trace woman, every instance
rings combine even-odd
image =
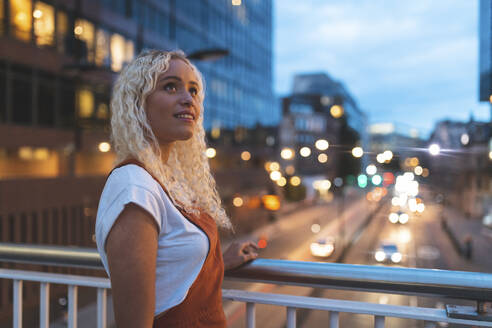
[[[200,71],[180,52],[166,52],[153,50],[142,53],[124,68],[115,84],[111,104],[111,137],[118,163],[109,176],[100,199],[96,223],[96,242],[105,268],[111,281],[115,318],[117,327],[226,327],[221,298],[221,286],[224,269],[231,269],[258,257],[255,243],[234,244],[222,255],[216,226],[231,230],[231,223],[222,207],[208,163],[203,125],[204,84]]]

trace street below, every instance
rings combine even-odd
[[[391,223],[388,219],[391,208],[391,198],[384,198],[380,203],[370,203],[363,198],[345,203],[345,208],[342,216],[338,216],[336,201],[330,204],[303,209],[281,219],[280,223],[265,230],[269,235],[259,236],[267,239],[267,246],[260,251],[260,257],[265,258],[301,261],[320,261],[370,265],[384,265],[375,260],[375,252],[382,242],[396,245],[402,256],[401,262],[397,264],[383,264],[408,267],[485,272],[491,272],[483,262],[466,260],[459,255],[441,226],[441,205],[426,204],[426,210],[421,214],[412,214],[407,224]],[[307,296],[385,304],[427,307],[442,307],[446,304],[474,305],[471,303],[458,300],[446,300],[413,296],[317,289],[302,287],[244,283],[226,280],[223,285],[224,289],[240,289],[261,292]],[[284,327],[286,322],[286,309],[282,307],[256,304],[256,323],[262,327]],[[298,309],[297,314],[297,327],[322,327],[328,325],[329,315],[327,311],[315,311]],[[329,258],[321,259],[312,255],[310,249],[310,243],[327,234],[336,237],[335,251]],[[230,327],[245,327],[245,304],[236,302],[226,302],[224,306]],[[373,327],[375,319],[371,316],[340,313],[340,327]],[[423,322],[386,317],[386,327],[423,327]],[[341,232],[345,235],[347,240],[355,238],[343,257],[339,258],[342,250]],[[312,231],[313,224],[319,224],[321,228],[317,234]],[[367,226],[362,225],[370,213],[374,213]],[[423,200],[430,199],[430,193],[423,192]],[[438,327],[454,327],[443,323],[437,323]],[[357,227],[363,227],[362,233],[357,235]]]

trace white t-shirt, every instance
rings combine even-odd
[[[99,203],[95,228],[97,248],[108,276],[110,275],[105,249],[106,239],[114,223],[127,203],[132,203],[136,204],[150,213],[157,223],[159,228],[157,257],[156,262],[155,315],[181,303],[185,298],[189,289],[199,274],[208,253],[209,241],[205,233],[183,216],[170,200],[158,182],[145,170],[137,165],[129,164],[116,169],[111,173],[107,180]]]

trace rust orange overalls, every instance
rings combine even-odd
[[[182,215],[205,233],[209,240],[209,251],[199,274],[190,288],[184,301],[161,314],[157,315],[154,319],[153,328],[175,327],[180,328],[202,327],[207,328],[222,328],[226,327],[226,320],[222,304],[222,292],[221,288],[224,272],[224,267],[217,227],[215,222],[209,215],[201,211],[199,216],[186,212],[179,206],[175,205]],[[145,169],[142,163],[134,159],[130,159],[119,164],[116,168],[129,164],[135,164]],[[169,195],[165,187],[151,174],[151,175],[162,187],[165,192]]]

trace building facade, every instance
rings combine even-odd
[[[480,0],[479,7],[479,100],[485,102],[492,102],[492,2],[489,0]],[[491,109],[490,118],[492,121],[492,106]]]
[[[376,155],[388,150],[392,152],[396,161],[394,169],[399,168],[403,168],[405,164],[405,159],[412,157],[418,157],[422,158],[421,154],[426,151],[426,147],[427,141],[422,137],[422,133],[416,129],[400,123],[379,122],[370,125],[369,127],[371,158],[371,162],[376,164],[377,160]]]
[[[367,149],[368,143],[366,128],[367,118],[343,84],[334,80],[325,73],[295,75],[293,83],[292,93],[283,99],[283,124],[285,128],[280,135],[280,141],[281,147],[292,147],[296,153],[294,161],[301,174],[309,175],[324,174],[332,178],[339,176],[344,176],[350,173],[344,171],[352,161],[351,149],[357,145]],[[315,144],[318,139],[326,139],[330,146],[325,150],[318,149]],[[304,147],[310,148],[310,155],[305,157],[298,152]],[[354,166],[353,171],[359,171],[361,163]]]
[[[486,210],[492,206],[492,170],[489,144],[492,137],[492,125],[487,122],[478,122],[471,119],[467,122],[461,122],[445,120],[437,123],[429,139],[428,144],[438,144],[442,152],[436,156],[430,156],[429,160],[430,166],[430,177],[437,190],[447,197],[446,202],[459,210],[468,217],[481,218]]]

